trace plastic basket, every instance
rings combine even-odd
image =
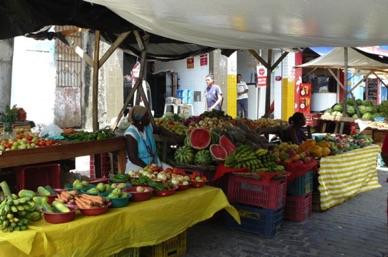
[[[313,172],[314,171],[310,170],[303,175],[295,179],[289,183],[288,182],[287,189],[287,194],[292,195],[304,195],[310,192],[312,192],[313,188]]]
[[[229,201],[233,203],[240,203],[275,210],[282,208],[285,204],[286,199],[287,183],[287,177],[275,180],[265,180],[243,177],[230,172],[228,180],[227,195]]]
[[[140,249],[138,248],[128,248],[126,249],[125,249],[118,253],[112,255],[109,257],[139,257],[140,255]]]
[[[283,219],[284,209],[272,210],[244,205],[236,204],[232,204],[238,211],[240,216],[241,222],[240,226],[230,215],[226,214],[225,217],[226,225],[229,229],[242,231],[250,233],[259,235],[264,237],[271,238],[275,237],[282,228],[283,223]]]
[[[141,256],[150,257],[176,257],[181,256],[186,253],[187,247],[187,233],[185,230],[184,232],[157,245],[151,246],[142,247],[141,250]]]
[[[302,196],[297,196],[287,195],[287,197],[284,212],[284,219],[285,219],[298,222],[303,221],[307,219],[311,216],[312,212],[312,192]]]
[[[53,188],[60,188],[60,165],[57,163],[49,163],[45,164],[26,166],[20,166],[15,168],[16,177],[18,188],[19,190],[23,189],[27,189],[31,190],[36,191],[38,186],[44,186],[49,185]]]

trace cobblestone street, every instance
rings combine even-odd
[[[222,219],[223,215],[216,215],[212,219],[196,225],[188,230],[187,247],[187,253],[183,256],[218,257],[245,257],[268,256],[308,256],[331,257],[341,256],[360,257],[388,257],[387,195],[388,187],[386,181],[388,177],[388,168],[382,168],[377,171],[381,188],[362,193],[342,204],[321,212],[313,212],[311,217],[307,221],[297,222],[284,221],[282,229],[274,238],[269,239],[257,235],[231,230],[226,227]]]

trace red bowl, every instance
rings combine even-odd
[[[153,191],[154,195],[159,196],[169,196],[175,193],[175,192],[178,187],[179,186],[175,185],[171,188],[173,189],[167,190],[155,190]]]
[[[123,189],[125,190],[123,191],[130,193],[132,196],[132,201],[136,202],[149,200],[152,196],[153,189],[152,187],[144,186],[141,187],[146,188],[150,191],[146,192],[137,192],[137,187],[139,186],[134,186],[132,187]]]
[[[111,204],[112,204],[111,202],[107,202],[105,206],[101,207],[85,209],[83,208],[79,208],[80,212],[84,215],[89,216],[97,216],[102,214],[106,212]]]
[[[202,182],[194,181],[193,181],[194,180],[190,181],[190,187],[198,188],[202,187],[207,183],[203,181]]]
[[[44,214],[44,218],[46,222],[54,224],[64,223],[72,221],[75,219],[75,214],[78,209],[78,207],[74,205],[70,205],[66,204],[66,205],[70,210],[70,212],[64,213],[56,213],[46,212],[42,210],[40,211]]]
[[[90,184],[98,185],[96,184],[100,183],[107,183],[109,182],[109,178],[98,178],[94,179],[90,179],[86,181]]]
[[[190,183],[186,185],[179,184],[177,189],[175,190],[178,191],[183,191],[188,189],[190,185]]]

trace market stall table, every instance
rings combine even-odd
[[[363,192],[381,187],[382,186],[378,183],[377,172],[377,157],[380,152],[380,147],[376,145],[371,145],[366,147],[350,151],[339,155],[329,156],[321,158],[318,179],[319,184],[318,189],[320,193],[320,209],[325,210],[342,203]]]
[[[25,256],[58,256],[80,256],[84,257],[93,256],[109,256],[128,248],[155,245],[160,243],[183,232],[188,228],[199,222],[209,219],[218,211],[225,209],[240,223],[239,216],[237,210],[231,206],[221,189],[208,186],[195,189],[191,188],[185,191],[180,191],[171,196],[165,197],[154,197],[147,201],[141,202],[132,202],[126,207],[114,209],[109,209],[107,213],[99,216],[84,216],[78,212],[75,220],[68,223],[58,224],[51,224],[44,222],[43,216],[41,221],[31,222],[28,230],[20,232],[0,232],[0,256],[20,257]]]
[[[70,142],[63,142],[59,145],[28,149],[1,152],[0,157],[0,168],[13,167],[55,161],[69,159],[81,156],[111,152],[118,152],[118,168],[119,172],[125,172],[126,158],[125,138],[122,136],[107,139],[83,142],[76,143]]]

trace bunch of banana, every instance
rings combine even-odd
[[[243,145],[239,147],[233,152],[233,153],[226,158],[224,165],[228,167],[239,168],[247,167],[249,171],[253,171],[257,169],[261,164],[261,162],[257,157],[255,150],[252,146],[248,145]]]
[[[260,148],[255,151],[257,152],[255,152],[258,157],[262,156],[268,153],[268,149]]]
[[[22,231],[27,229],[30,220],[38,220],[41,216],[40,212],[36,208],[36,203],[32,199],[32,197],[23,194],[19,196],[11,193],[7,184],[4,180],[0,184],[5,196],[5,198],[0,205],[0,229],[4,231],[10,231],[8,232],[18,231]],[[29,191],[34,193],[33,191]]]

